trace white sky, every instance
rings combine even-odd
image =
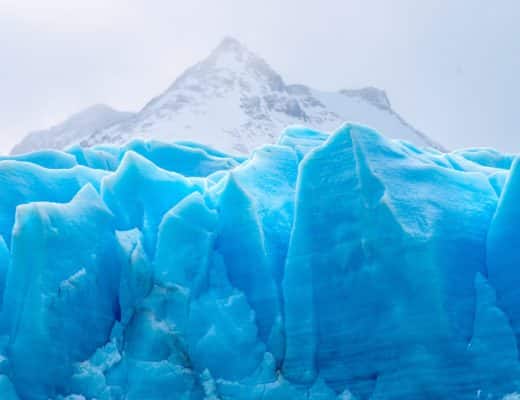
[[[152,97],[160,93],[187,67],[205,57],[224,36],[234,36],[260,55],[290,83],[303,83],[325,91],[372,85],[385,89],[395,109],[409,122],[449,148],[473,146],[491,146],[507,151],[520,152],[520,131],[517,119],[520,109],[520,0],[322,0],[318,1],[292,0],[191,0],[187,1],[55,0],[0,0],[0,152],[7,152],[27,131],[47,127],[94,103],[105,103],[122,110],[138,110]]]

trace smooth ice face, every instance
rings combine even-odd
[[[0,399],[136,400],[189,399],[325,400],[366,399],[512,399],[520,389],[518,341],[520,334],[520,233],[520,164],[508,156],[484,148],[445,154],[398,141],[389,141],[368,128],[347,124],[330,136],[300,127],[287,128],[276,145],[260,147],[247,159],[233,157],[194,143],[131,142],[124,147],[72,148],[65,152],[40,152],[0,160],[0,305]]]

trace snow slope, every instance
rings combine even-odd
[[[73,148],[66,152],[41,152],[0,160],[0,307],[0,399],[115,400],[346,400],[461,400],[513,398],[520,389],[518,342],[520,335],[520,232],[520,165],[513,157],[484,149],[447,153],[419,149],[406,142],[389,140],[365,127],[347,124],[331,135],[304,128],[287,128],[276,145],[264,145],[247,158],[229,156],[201,145],[134,141],[122,147]]]
[[[226,38],[206,59],[185,71],[165,92],[151,101],[139,112],[113,125],[101,128],[91,129],[88,135],[66,134],[60,141],[63,147],[77,143],[86,146],[105,143],[122,144],[133,138],[155,139],[168,142],[186,140],[201,142],[227,152],[246,154],[259,145],[274,142],[282,130],[289,125],[304,125],[327,132],[333,131],[345,121],[359,122],[374,128],[390,137],[404,139],[420,146],[441,147],[405,122],[392,108],[385,92],[375,88],[334,92],[324,92],[301,85],[287,85],[279,74],[272,69],[266,62],[232,38]],[[45,140],[40,140],[31,149],[46,147]]]
[[[99,104],[90,107],[72,116],[62,123],[58,125],[45,130],[32,132],[28,134],[25,138],[12,149],[11,154],[21,154],[43,149],[62,149],[76,142],[98,130],[103,129],[111,125],[127,119],[133,115],[131,112],[123,112],[115,110],[105,105]]]

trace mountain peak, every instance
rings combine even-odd
[[[79,119],[87,119],[91,117],[96,118],[100,114],[117,112],[113,108],[107,105],[101,103],[97,103],[86,108],[72,115],[68,120]]]
[[[216,90],[220,92],[226,89],[231,89],[236,85],[242,87],[252,87],[260,84],[266,85],[271,90],[278,92],[284,91],[286,87],[282,77],[266,62],[236,39],[232,37],[225,37],[214,49],[208,57],[187,70],[160,96],[154,99],[145,106],[147,110],[170,101],[170,93],[181,89],[200,93],[204,92],[207,97],[210,91]],[[174,95],[176,103],[179,98]]]
[[[23,140],[12,148],[11,154],[20,154],[46,148],[49,149],[62,149],[87,136],[98,130],[105,128],[128,119],[135,114],[134,113],[116,110],[109,106],[104,104],[95,104],[72,115],[64,121],[47,129],[38,131],[29,132]]]
[[[340,90],[340,93],[346,96],[351,97],[358,97],[363,99],[382,109],[391,110],[391,104],[385,91],[375,87],[368,86],[358,89],[346,89]]]
[[[225,37],[202,63],[203,65],[211,67],[233,69],[240,69],[241,66],[261,66],[264,70],[267,64],[261,57],[251,51],[244,45],[236,39],[232,37]]]
[[[164,92],[150,101],[136,114],[120,113],[103,105],[96,105],[76,115],[59,125],[47,130],[28,135],[14,151],[18,152],[40,148],[62,148],[77,143],[87,146],[103,143],[123,143],[134,138],[146,138],[166,141],[179,140],[199,141],[226,151],[246,153],[260,145],[275,142],[279,132],[291,125],[304,125],[314,129],[331,132],[347,120],[363,123],[392,137],[408,140],[418,145],[440,147],[404,121],[392,108],[385,92],[374,87],[328,92],[317,90],[302,84],[286,85],[281,76],[266,61],[233,37],[224,37],[206,58],[184,71]]]
[[[247,48],[240,42],[235,38],[229,36],[225,36],[219,44],[213,51],[213,53],[231,52],[242,53],[244,52],[248,52]]]

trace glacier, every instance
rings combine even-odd
[[[235,157],[189,141],[170,144],[137,139],[124,146],[73,147],[65,151],[50,150],[0,158],[0,177],[0,399],[132,400],[179,399],[193,400],[240,399],[275,400],[492,399],[515,398],[520,389],[519,341],[520,337],[520,163],[514,156],[487,149],[468,149],[445,154],[433,149],[420,149],[405,141],[389,140],[369,128],[349,122],[330,135],[302,127],[287,127],[276,144],[261,146],[248,157]]]

